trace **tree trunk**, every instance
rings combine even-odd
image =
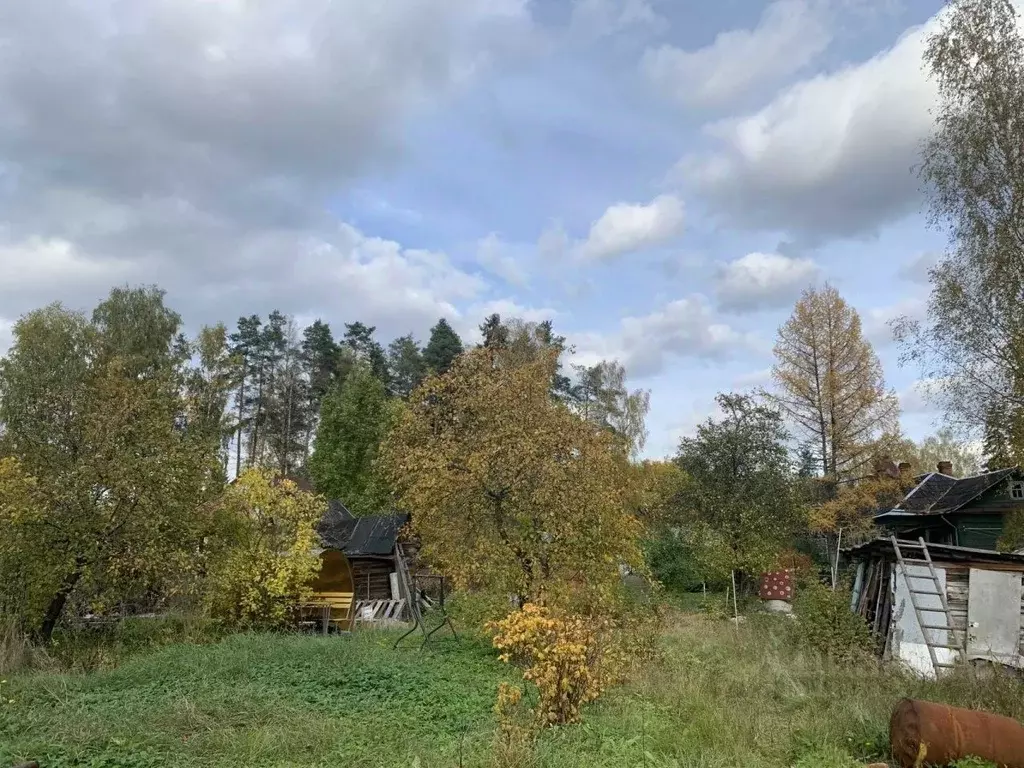
[[[66,576],[57,592],[51,600],[46,610],[43,622],[38,632],[39,639],[44,643],[49,643],[52,637],[53,632],[63,613],[68,598],[81,578],[84,562],[80,558],[76,563],[76,569]]]
[[[256,406],[253,417],[253,423],[250,441],[250,454],[247,458],[247,465],[250,467],[256,466],[259,451],[260,425],[262,419],[264,388],[264,372],[262,368],[263,363],[261,361],[261,370],[258,378],[256,400]]]
[[[289,371],[286,405],[283,446],[283,474],[287,475],[290,469],[291,427],[293,403],[294,379],[293,380],[294,371]]]
[[[236,478],[240,475],[241,469],[241,458],[243,435],[243,426],[245,386],[248,364],[247,355],[242,360],[242,375],[239,392],[238,407],[237,441],[236,450]]]

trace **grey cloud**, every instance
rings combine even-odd
[[[814,283],[822,271],[811,259],[792,258],[778,254],[769,254],[753,252],[723,266],[719,271],[717,291],[721,310],[739,313],[786,307],[796,300],[802,291]]]
[[[770,104],[753,114],[712,124],[704,130],[715,146],[710,152],[687,155],[673,174],[677,180],[696,189],[711,208],[731,225],[784,232],[805,245],[836,237],[865,236],[921,207],[918,179],[912,173],[920,143],[933,125],[928,111],[935,99],[935,88],[922,71],[921,60],[926,36],[935,25],[934,19],[926,25],[908,30],[892,47],[869,60],[800,82],[780,92]]]
[[[371,238],[338,222],[325,206],[355,177],[401,157],[401,126],[422,108],[449,96],[480,71],[531,41],[532,27],[524,2],[397,0],[381,5],[350,0],[273,3],[189,0],[92,1],[38,0],[0,4],[0,268],[14,279],[0,280],[0,305],[9,317],[54,299],[87,307],[117,281],[157,282],[168,288],[175,305],[196,323],[274,307],[303,314],[335,311],[401,329],[455,311],[455,303],[475,299],[485,286],[441,257]]]

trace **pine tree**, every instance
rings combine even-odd
[[[986,413],[984,428],[984,439],[983,454],[985,458],[985,471],[993,471],[1015,465],[1013,458],[1012,419],[1008,419],[1004,413],[1000,413],[995,406],[991,406]]]
[[[378,513],[387,503],[388,493],[374,471],[374,463],[381,443],[391,425],[394,413],[383,384],[366,363],[358,362],[342,384],[334,389],[323,402],[321,418],[309,464],[310,475],[318,492],[330,498],[342,501],[353,513],[361,515]]]
[[[392,394],[403,399],[407,399],[412,391],[420,384],[427,374],[427,370],[422,351],[412,335],[412,333],[395,339],[389,346],[388,353],[390,389]]]
[[[357,322],[345,326],[344,343],[352,352],[356,359],[367,364],[374,375],[387,387],[388,381],[388,370],[387,357],[382,346],[372,337],[377,328]]]
[[[339,348],[333,337],[330,325],[318,319],[304,330],[301,347],[303,361],[309,380],[311,399],[316,402],[318,407],[320,402],[332,388],[338,373]]]
[[[562,373],[563,365],[560,353],[555,364],[555,371],[552,377],[552,397],[565,402],[569,402],[574,398],[573,381]],[[571,354],[573,350],[566,347],[566,338],[560,335],[556,336],[553,332],[553,324],[551,320],[545,320],[538,324],[537,329],[538,339],[543,347],[556,347],[563,351],[567,351]]]
[[[267,323],[262,327],[257,344],[255,358],[255,388],[252,394],[252,424],[247,462],[248,466],[262,466],[266,457],[266,432],[268,413],[268,396],[273,390],[277,364],[283,355],[284,341],[284,328],[288,320],[280,311],[274,310],[269,314]]]
[[[482,336],[482,341],[479,346],[486,348],[498,348],[506,346],[508,339],[508,328],[502,323],[500,314],[494,313],[487,317],[484,322],[479,328]]]
[[[311,451],[313,438],[319,422],[321,405],[325,397],[338,382],[342,373],[340,366],[342,358],[341,349],[334,339],[330,326],[319,319],[304,329],[301,350],[302,365],[305,371],[307,383],[307,394],[303,456],[303,465],[307,462]]]
[[[237,330],[229,336],[231,354],[239,361],[238,389],[234,399],[236,435],[235,477],[240,476],[242,468],[242,449],[245,438],[252,426],[252,414],[255,401],[252,394],[254,387],[253,383],[257,373],[262,322],[257,314],[246,317],[240,317],[237,324]]]
[[[810,478],[818,476],[821,467],[819,461],[814,452],[813,447],[807,444],[802,444],[799,449],[797,456],[797,476],[801,478]]]
[[[454,361],[463,351],[462,341],[446,319],[441,318],[432,329],[428,343],[424,350],[423,357],[429,371],[435,374],[442,374],[448,371]]]
[[[278,340],[279,353],[275,356],[266,407],[267,418],[264,438],[268,449],[270,464],[279,472],[286,475],[294,473],[305,464],[309,413],[309,384],[303,364],[297,329],[292,319],[287,318]]]

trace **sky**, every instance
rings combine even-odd
[[[280,308],[298,319],[375,324],[382,343],[410,331],[423,341],[442,315],[471,343],[491,312],[553,323],[575,348],[575,363],[615,358],[626,366],[631,386],[651,390],[647,457],[666,456],[713,411],[715,393],[768,385],[773,339],[803,289],[830,281],[858,311],[902,405],[904,432],[918,439],[942,426],[915,369],[902,367],[886,322],[901,315],[924,317],[928,270],[945,246],[943,234],[928,227],[915,166],[919,144],[930,130],[935,88],[922,71],[921,52],[942,0],[718,0],[377,0],[37,0],[0,5],[0,351],[9,344],[12,324],[21,314],[54,301],[88,310],[116,284],[159,284],[190,328]]]

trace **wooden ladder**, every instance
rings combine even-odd
[[[898,565],[906,583],[908,594],[924,639],[936,676],[943,669],[953,668],[954,664],[939,661],[936,649],[947,649],[957,651],[961,661],[966,662],[966,650],[963,644],[951,644],[955,639],[952,615],[949,608],[946,594],[933,563],[924,538],[919,538],[917,543],[903,541],[902,548],[921,550],[924,559],[904,558],[900,543],[893,534],[890,538],[895,551]],[[923,607],[919,601],[919,596],[930,596],[939,598],[941,608]],[[925,624],[925,613],[942,613],[945,617],[945,624]],[[907,565],[927,565],[929,576],[910,575]],[[930,636],[930,632],[947,631],[950,643],[942,643],[935,640]],[[922,589],[915,587],[912,579],[931,583],[932,589]]]

